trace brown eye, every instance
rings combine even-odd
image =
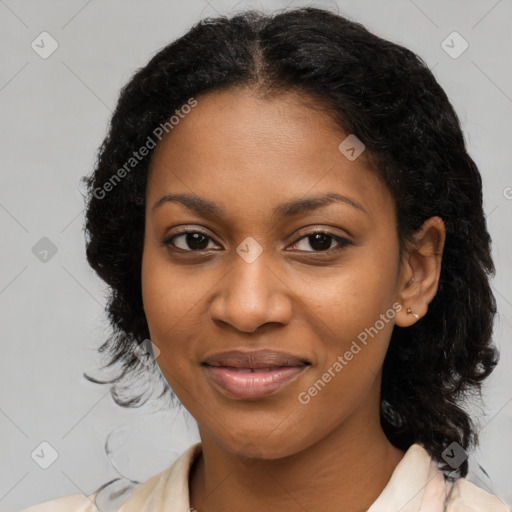
[[[170,245],[177,248],[181,249],[185,251],[198,251],[207,249],[208,245],[211,240],[209,236],[201,232],[192,231],[189,231],[174,235],[163,242],[166,245]]]
[[[311,247],[315,250],[321,251],[328,250],[331,246],[333,239],[334,238],[326,234],[318,233],[313,235],[309,235],[307,238]]]
[[[352,244],[351,242],[345,238],[326,232],[314,232],[303,237],[293,245],[298,249],[307,252],[324,252],[332,249],[335,251]],[[308,249],[309,246],[312,250]],[[335,245],[333,247],[333,241]]]

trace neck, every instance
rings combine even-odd
[[[247,512],[289,512],[300,510],[311,512],[330,510],[342,512],[365,512],[377,498],[385,487],[404,452],[396,448],[389,442],[381,428],[379,418],[370,418],[362,410],[362,414],[354,413],[340,426],[319,441],[292,455],[278,459],[253,459],[246,465],[232,451],[228,450],[204,429],[199,428],[203,451],[191,469],[190,478],[190,506],[198,512],[217,512],[221,510],[243,510]]]

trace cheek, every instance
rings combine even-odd
[[[374,323],[368,329],[358,332],[359,327],[355,325],[349,327],[345,334],[324,345],[321,361],[298,391],[296,401],[297,418],[308,418],[316,424],[314,437],[322,438],[339,425],[347,421],[356,410],[366,410],[369,417],[372,410],[378,409],[380,398],[381,368],[386,354],[389,339],[393,326],[392,319],[380,330],[370,330]],[[294,429],[302,423],[298,421],[290,427]],[[353,336],[348,332],[351,328],[355,334]],[[300,439],[300,430],[295,433]]]
[[[197,303],[200,291],[186,283],[179,272],[172,271],[172,266],[157,250],[149,248],[144,250],[142,262],[142,272],[141,279],[143,304],[151,340],[160,350],[157,362],[165,378],[174,389],[180,383],[174,382],[176,378],[180,380],[186,377],[186,372],[181,373],[185,359],[190,357],[187,340],[193,330],[192,320],[193,304]]]
[[[314,329],[320,345],[316,351],[318,365],[307,381],[308,388],[303,388],[303,397],[310,405],[324,403],[343,414],[357,404],[358,400],[373,385],[380,372],[387,350],[394,324],[396,309],[400,307],[396,301],[396,280],[398,252],[392,245],[376,246],[374,250],[358,251],[357,256],[321,279],[302,281],[296,293],[304,298],[303,308],[299,313]]]
[[[302,308],[296,313],[309,323],[315,323],[319,335],[324,339],[338,339],[345,342],[349,339],[357,337],[359,333],[372,326],[395,303],[397,294],[397,264],[398,254],[390,246],[355,251],[339,265],[330,269],[314,270],[287,276],[287,284],[297,298],[296,304]]]
[[[175,328],[180,328],[180,324],[186,323],[188,315],[194,314],[194,309],[200,302],[205,290],[200,280],[195,279],[191,269],[176,268],[165,255],[165,250],[155,249],[150,246],[144,250],[142,261],[142,271],[141,280],[144,309],[150,330],[155,337],[162,338],[161,343],[165,341],[166,333],[170,335]]]

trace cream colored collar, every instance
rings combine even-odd
[[[201,453],[201,443],[197,442],[181,454],[169,468],[139,485],[118,512],[154,512],[162,510],[169,512],[185,512],[189,510],[189,475],[191,466],[195,459]],[[425,449],[418,444],[414,444],[407,451],[395,469],[387,485],[380,495],[367,512],[388,512],[392,510],[399,510],[403,512],[417,512],[419,509],[430,466],[430,458]]]

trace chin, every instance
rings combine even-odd
[[[251,434],[245,433],[238,434],[233,434],[230,427],[231,437],[227,438],[217,438],[217,442],[222,445],[224,449],[231,452],[242,460],[249,459],[260,459],[271,460],[280,459],[294,455],[314,444],[315,440],[312,440],[308,443],[306,439],[300,439],[289,434],[285,434],[278,436],[269,435],[269,429],[264,429],[260,435],[253,432]]]

